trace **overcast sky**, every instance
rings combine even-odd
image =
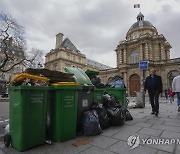
[[[133,23],[137,22],[136,17],[140,11],[144,14],[146,20],[151,22],[157,29],[159,33],[164,35],[168,42],[172,45],[171,54],[171,58],[175,58],[180,57],[180,0],[0,0],[0,10],[7,14],[11,14],[17,21],[21,25],[25,27],[25,36],[29,48],[36,48],[44,50],[44,53],[48,53],[50,50],[55,48],[55,35],[60,32],[63,33],[65,38],[68,37],[78,49],[90,59],[94,60],[113,67],[116,67],[116,58],[115,49],[119,42],[125,39],[127,32]],[[141,4],[141,10],[137,8],[133,8],[134,4]]]

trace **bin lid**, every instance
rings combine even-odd
[[[9,86],[7,87],[11,90],[51,90],[51,87],[49,86],[30,86],[24,85],[20,85],[18,86]]]
[[[88,69],[84,72],[89,76],[90,75],[98,75],[99,73],[99,71],[94,71],[92,70]]]
[[[80,84],[81,85],[93,85],[91,81],[84,71],[82,69],[73,67],[65,67],[64,69],[66,72],[74,74],[74,75],[76,82]]]

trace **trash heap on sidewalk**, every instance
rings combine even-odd
[[[86,75],[87,74],[91,81],[93,85],[97,88],[126,88],[124,83],[123,78],[117,75],[108,79],[107,83],[102,83],[100,78],[99,75],[98,77],[99,73],[98,71],[93,71],[88,69],[88,70],[85,71]]]
[[[7,148],[10,144],[19,151],[24,151],[47,142],[49,143],[69,140],[76,137],[77,134],[86,135],[97,135],[103,132],[102,130],[111,126],[119,126],[124,124],[125,120],[132,120],[133,118],[127,109],[126,98],[126,89],[124,85],[123,79],[117,76],[109,80],[107,84],[101,83],[100,79],[90,71],[91,77],[89,78],[85,72],[79,68],[71,67],[65,67],[66,73],[44,69],[28,69],[24,72],[16,75],[10,83],[9,89],[10,95],[10,113],[9,117],[10,121],[9,126],[9,132],[6,133],[4,140]]]
[[[82,126],[83,124],[83,131],[84,135],[88,135],[89,136],[94,135],[98,135],[102,133],[102,130],[107,128],[111,126],[120,126],[124,124],[126,122],[124,121],[133,120],[133,118],[129,111],[119,103],[115,96],[107,93],[106,92],[103,96],[104,99],[103,104],[101,104],[94,102],[89,111],[84,112],[83,117]]]
[[[143,92],[139,91],[140,92],[136,92],[136,97],[131,97],[133,98],[128,99],[128,103],[127,108],[131,109],[132,108],[144,108],[145,106],[145,96]]]

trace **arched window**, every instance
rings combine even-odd
[[[130,57],[130,63],[138,63],[139,61],[139,57],[138,50],[135,50],[131,52]]]
[[[177,71],[171,71],[173,72],[169,72],[168,75],[168,79],[169,87],[171,87],[172,83],[172,82],[174,78],[175,77],[179,75],[179,72]]]

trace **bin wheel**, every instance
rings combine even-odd
[[[4,145],[7,147],[9,147],[11,142],[11,138],[10,133],[6,133],[8,134],[5,134],[4,139]]]

